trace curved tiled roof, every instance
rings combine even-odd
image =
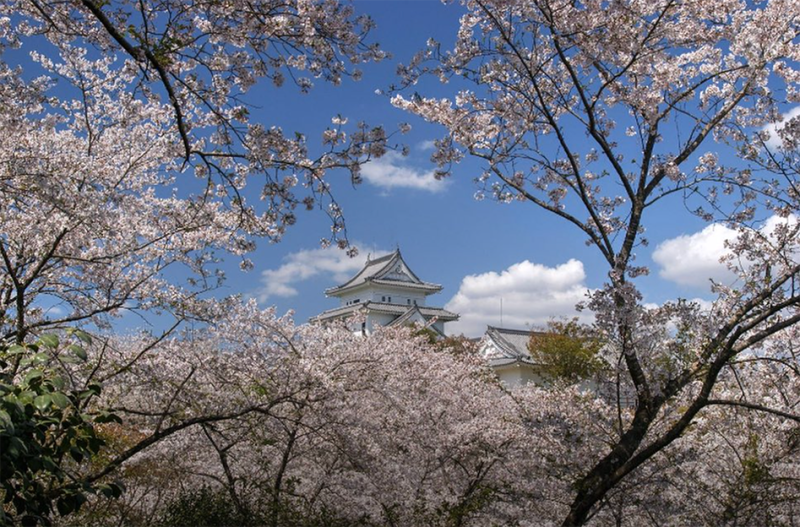
[[[380,285],[411,287],[415,289],[425,289],[437,292],[442,289],[442,285],[424,282],[415,283],[389,279],[371,278],[369,281],[375,284]]]
[[[520,330],[490,326],[487,326],[486,336],[490,339],[499,353],[499,355],[495,355],[492,359],[510,359],[531,362],[531,358],[528,348],[528,343],[532,334],[537,333],[530,330]]]
[[[407,288],[429,293],[437,292],[442,289],[441,285],[425,282],[417,277],[403,259],[399,249],[389,254],[366,262],[365,266],[354,276],[344,284],[325,290],[326,295],[337,296],[355,288],[371,283],[378,285]],[[401,263],[408,276],[409,280],[394,279],[389,276],[399,263]]]
[[[424,320],[424,317],[420,311],[417,306],[411,306],[400,316],[392,321],[388,326],[394,326],[401,325],[405,323],[415,315],[413,314],[419,314]]]
[[[422,316],[428,319],[435,317],[445,322],[456,320],[460,317],[456,314],[441,308],[421,306],[410,306],[399,304],[395,304],[367,301],[367,302],[342,306],[325,311],[319,315],[311,319],[311,321],[324,321],[348,316],[362,310],[396,315],[400,317],[408,313],[416,308]]]
[[[515,358],[511,357],[495,357],[493,358],[489,358],[488,361],[489,365],[493,368],[498,368],[511,365],[518,364],[525,364],[533,366],[537,365],[528,357],[519,357]]]

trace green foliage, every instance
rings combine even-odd
[[[413,334],[415,336],[421,336],[425,338],[429,344],[435,345],[440,339],[440,335],[433,330],[427,327],[421,327],[423,328],[416,329]]]
[[[226,488],[215,488],[205,485],[197,489],[187,489],[167,504],[156,523],[156,527],[227,527],[231,526],[244,527],[260,527],[272,525],[283,527],[350,527],[365,526],[370,524],[357,520],[337,518],[335,514],[324,511],[306,512],[293,507],[290,503],[282,501],[276,509],[269,496],[256,494],[254,503],[242,503],[242,510],[238,510]]]
[[[592,377],[602,369],[603,363],[598,354],[603,345],[602,341],[594,335],[591,329],[579,323],[576,318],[568,321],[550,321],[546,332],[538,332],[532,334],[528,344],[528,348],[534,362],[541,365],[543,374],[554,380],[563,380],[571,383],[578,382]]]
[[[752,433],[749,437],[744,454],[741,458],[743,482],[748,487],[754,486],[769,481],[770,477],[769,466],[761,461],[759,454],[759,437]]]
[[[100,451],[104,443],[97,433],[94,423],[104,420],[120,420],[116,415],[89,416],[86,410],[89,401],[100,394],[101,386],[93,383],[81,390],[68,389],[66,381],[53,366],[55,356],[62,362],[82,362],[88,358],[85,351],[77,342],[64,347],[56,335],[48,333],[32,344],[0,345],[0,496],[4,505],[0,510],[0,524],[49,525],[54,510],[63,516],[77,511],[91,494],[98,493],[107,497],[118,497],[122,492],[122,485],[115,483],[91,484],[69,474],[65,467],[89,459]],[[90,337],[80,330],[67,333],[79,342],[90,343]]]
[[[497,498],[497,490],[490,487],[482,486],[478,486],[469,496],[465,496],[463,500],[451,506],[444,510],[447,518],[446,525],[457,526],[466,524],[471,516],[480,512]]]
[[[213,489],[205,485],[199,489],[186,490],[169,503],[156,524],[159,527],[184,527],[190,525],[194,527],[226,527],[234,525],[244,527],[263,525],[264,519],[247,511],[238,511],[232,501],[229,494],[223,489]]]
[[[475,356],[478,352],[478,346],[479,340],[475,339],[471,339],[462,335],[457,336],[447,336],[435,343],[435,347],[449,352],[455,356]]]
[[[414,331],[413,335],[417,337],[422,337],[433,347],[439,350],[447,351],[455,355],[475,355],[478,349],[477,340],[469,339],[463,335],[455,336],[444,336],[444,337],[429,327],[422,327]]]

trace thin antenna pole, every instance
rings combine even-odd
[[[504,327],[503,324],[503,299],[501,296],[500,301],[500,327]]]

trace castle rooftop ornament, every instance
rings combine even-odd
[[[361,332],[370,333],[375,327],[411,324],[427,325],[438,334],[444,336],[444,324],[458,319],[458,315],[441,308],[425,306],[427,297],[440,291],[443,286],[420,280],[410,269],[398,249],[391,253],[372,260],[368,259],[363,268],[354,276],[344,284],[325,290],[326,296],[340,298],[340,306],[326,311],[311,319],[312,322],[325,322],[350,317],[358,313],[366,314],[366,320],[362,323]]]

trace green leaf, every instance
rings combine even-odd
[[[82,462],[84,458],[84,454],[80,449],[76,448],[71,448],[70,451],[70,455],[76,462],[80,463]]]
[[[23,354],[27,352],[28,351],[25,347],[18,345],[13,345],[8,348],[7,352],[7,355],[14,355]]]
[[[125,486],[123,482],[118,480],[108,484],[112,489],[113,497],[119,498],[125,490]]]
[[[92,397],[98,394],[94,391],[92,390],[84,390],[78,393],[78,395],[79,399],[84,400]]]
[[[84,361],[75,356],[67,354],[62,354],[64,355],[60,355],[59,360],[64,363],[67,364],[80,364],[84,362]]]
[[[47,362],[49,358],[46,353],[37,353],[27,357],[23,359],[20,363],[20,367],[26,367],[32,365],[43,364]]]
[[[30,384],[30,382],[34,380],[43,376],[43,372],[41,370],[37,369],[33,369],[28,372],[24,378],[24,383],[26,384]]]
[[[44,394],[35,398],[33,402],[34,406],[41,411],[46,410],[50,406],[51,402],[51,396],[48,394]]]
[[[53,461],[51,457],[47,456],[42,456],[41,461],[42,467],[46,470],[55,473],[59,470],[58,465]]]
[[[24,414],[25,412],[24,405],[31,404],[36,394],[32,390],[27,390],[18,394],[15,401],[11,401],[16,405],[20,414]]]
[[[108,498],[114,497],[113,496],[113,492],[111,487],[107,484],[99,484],[96,488],[102,495]]]
[[[39,340],[43,345],[52,349],[57,348],[59,344],[59,340],[57,336],[53,334],[46,334],[41,336]]]
[[[58,376],[55,376],[50,379],[50,384],[55,388],[58,390],[63,390],[65,386],[65,381],[62,377]]]
[[[13,446],[25,454],[29,454],[29,449],[27,445],[18,437],[10,437],[9,444]]]
[[[74,335],[85,344],[91,344],[92,342],[92,338],[89,334],[84,331],[79,329],[75,329],[73,332]]]
[[[115,414],[103,412],[95,418],[95,422],[100,424],[114,422],[121,424],[123,422],[121,418]]]
[[[65,516],[72,512],[74,509],[74,503],[70,496],[62,498],[58,500],[56,506],[58,511],[60,515]]]
[[[68,397],[62,393],[58,392],[56,392],[49,394],[53,404],[58,407],[63,409],[70,405],[70,401]]]
[[[14,422],[9,414],[4,410],[0,410],[0,437],[11,436],[15,434],[16,430],[14,427]]]
[[[87,361],[88,357],[86,351],[80,346],[73,344],[68,347],[70,352],[71,352],[83,361]]]

